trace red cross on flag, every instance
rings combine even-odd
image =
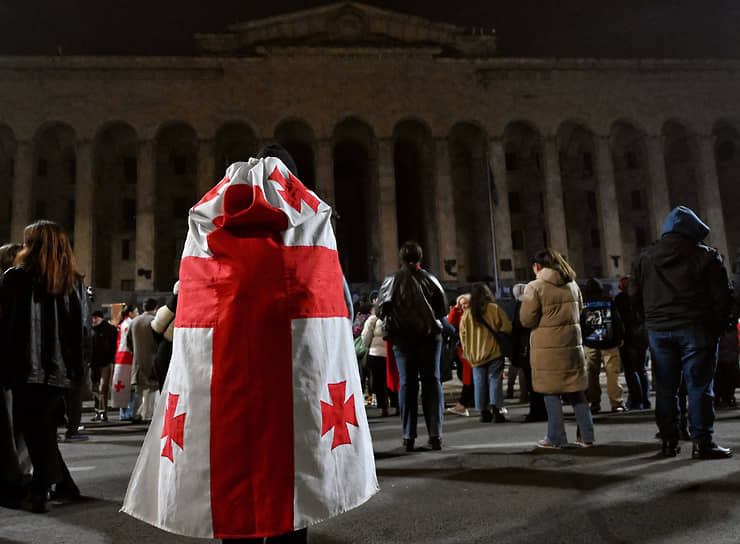
[[[111,407],[116,408],[126,408],[129,406],[131,397],[131,381],[133,354],[127,347],[127,339],[131,318],[127,317],[118,325],[118,346],[116,355],[112,381],[113,387],[111,394]]]
[[[282,534],[308,526],[363,504],[378,490],[373,454],[343,289],[343,279],[330,220],[331,209],[287,170],[280,160],[270,157],[231,165],[224,178],[189,211],[189,228],[179,274],[180,285],[171,364],[164,388],[127,491],[123,511],[160,528],[184,535],[206,538],[249,538]]]

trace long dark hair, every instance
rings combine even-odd
[[[545,268],[550,268],[558,271],[567,282],[575,281],[576,277],[576,273],[561,254],[555,250],[550,248],[544,250],[537,253],[533,259],[533,263],[536,263]]]
[[[72,290],[77,280],[80,276],[77,270],[75,259],[68,236],[59,224],[49,220],[39,220],[27,226],[24,230],[23,247],[17,255],[16,262],[25,269],[31,277],[34,287],[44,294],[53,295],[67,294]]]
[[[470,293],[470,311],[475,322],[484,323],[484,317],[487,305],[495,302],[494,296],[488,286],[484,282],[479,282],[472,285]]]

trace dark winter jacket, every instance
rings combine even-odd
[[[729,318],[730,298],[728,278],[722,259],[717,250],[700,243],[709,232],[709,228],[688,208],[680,206],[673,210],[666,221],[661,239],[653,246],[643,251],[633,264],[630,287],[630,294],[637,309],[644,314],[647,328],[655,330],[670,330],[688,326],[695,323],[705,323],[710,332],[718,337],[726,327]]]
[[[646,349],[648,342],[646,329],[643,316],[634,306],[629,296],[626,292],[621,292],[615,297],[614,302],[624,326],[625,332],[625,343],[634,346],[638,349],[642,348],[642,350]]]
[[[92,327],[92,349],[91,368],[101,368],[114,363],[117,349],[117,339],[118,331],[116,327],[106,320],[104,320],[96,326]]]
[[[439,337],[442,329],[441,320],[447,313],[447,306],[445,294],[438,280],[432,275],[422,269],[404,266],[391,276],[385,279],[380,289],[377,304],[379,318],[383,320],[387,336],[394,344],[406,343],[429,337]]]
[[[594,278],[590,278],[583,290],[583,308],[581,312],[581,328],[584,347],[596,349],[610,349],[619,346],[624,337],[624,327],[619,312],[611,298],[606,293],[600,283]]]
[[[42,384],[64,388],[80,384],[84,377],[83,349],[85,325],[83,321],[83,290],[81,282],[68,294],[55,296],[40,293],[33,287],[31,277],[21,266],[5,271],[0,287],[0,342],[4,352],[0,361],[0,382],[7,388],[25,383]]]

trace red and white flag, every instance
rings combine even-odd
[[[131,383],[133,354],[127,346],[127,337],[132,319],[127,317],[119,324],[118,331],[118,347],[116,355],[111,388],[111,407],[116,408],[128,408],[131,398]]]
[[[231,165],[224,178],[189,211],[189,230],[182,259],[172,358],[163,392],[131,479],[122,511],[162,529],[193,537],[246,538],[283,534],[325,520],[366,502],[378,489],[371,441],[343,290],[343,279],[330,220],[331,209],[289,172],[280,160],[269,157]]]

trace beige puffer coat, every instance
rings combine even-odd
[[[531,350],[532,384],[534,390],[539,393],[550,394],[568,393],[587,390],[588,384],[580,325],[580,315],[583,304],[580,290],[575,282],[567,282],[558,271],[550,268],[543,268],[537,275],[537,279],[529,283],[526,288],[520,310],[520,320],[523,326],[531,329]]]

